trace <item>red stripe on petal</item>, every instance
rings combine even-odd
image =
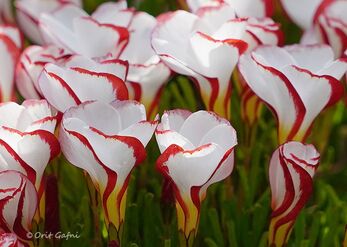
[[[0,145],[4,147],[6,150],[12,157],[25,171],[26,175],[30,181],[34,184],[36,183],[36,171],[29,165],[24,161],[22,159],[6,142],[0,139]]]
[[[297,217],[301,210],[305,205],[310,196],[311,196],[313,188],[311,176],[302,168],[298,165],[294,163],[290,162],[293,167],[295,171],[299,174],[300,178],[300,192],[301,190],[300,198],[296,203],[296,204],[292,210],[287,214],[283,217],[281,217],[277,222],[276,220],[275,229],[277,229],[282,225],[287,223],[291,221],[295,221],[296,217]],[[292,201],[290,205],[294,202]],[[294,194],[293,197],[295,196]]]
[[[323,14],[323,13],[329,5],[330,5],[334,2],[336,1],[334,0],[322,0],[320,4],[316,10],[316,11],[313,17],[313,22],[315,23],[317,22],[320,15]]]
[[[240,55],[247,51],[248,46],[247,42],[246,42],[242,40],[237,39],[233,39],[217,40],[210,36],[206,34],[201,32],[197,32],[200,36],[210,41],[217,43],[222,43],[227,44],[234,47],[238,49]]]
[[[83,74],[87,74],[93,76],[102,77],[106,78],[107,81],[111,83],[113,88],[114,92],[116,92],[115,98],[119,100],[125,100],[129,99],[128,90],[123,80],[120,78],[112,74],[106,73],[101,73],[90,71],[89,70],[77,67],[70,68],[79,73]]]
[[[17,46],[13,41],[13,40],[6,35],[4,34],[0,34],[0,42],[3,42],[6,47],[7,50],[10,54],[11,55],[14,68],[13,69],[15,70],[16,65],[20,55],[20,51]],[[3,83],[10,83],[11,85],[11,91],[9,95],[3,95],[4,92],[3,91],[0,83],[0,102],[3,102],[4,100],[8,101],[11,100],[15,100],[14,81],[14,74],[13,77],[13,81],[7,82],[0,82]]]
[[[56,157],[60,154],[60,146],[59,142],[55,136],[51,132],[44,130],[37,130],[30,132],[21,132],[15,129],[10,128],[6,127],[1,127],[4,129],[10,132],[16,133],[17,134],[23,137],[27,135],[35,136],[39,136],[41,140],[42,140],[48,144],[49,144],[50,148],[50,161]]]
[[[292,67],[296,69],[297,71],[305,73],[309,75],[314,78],[323,78],[327,80],[331,87],[332,92],[329,98],[329,100],[325,107],[328,107],[335,104],[336,103],[343,97],[344,93],[344,88],[342,84],[340,81],[333,77],[328,75],[316,75],[314,74],[308,70],[301,68],[298,67],[294,65]]]
[[[128,80],[128,82],[132,89],[134,94],[133,96],[133,100],[140,102],[142,97],[142,89],[140,84],[135,82],[129,82]]]
[[[81,102],[77,95],[74,92],[71,88],[62,78],[55,74],[51,72],[47,72],[46,70],[46,73],[53,78],[58,81],[61,85],[68,93],[70,95],[77,105],[81,104]]]
[[[293,138],[296,134],[300,128],[306,114],[306,109],[303,102],[294,87],[288,79],[283,73],[272,67],[266,66],[257,61],[252,55],[252,60],[258,65],[271,73],[275,76],[280,78],[284,83],[288,90],[293,100],[293,102],[295,107],[296,115],[296,119],[287,137],[287,141]],[[274,112],[276,116],[278,121],[279,121],[279,119],[276,112],[273,107],[266,102],[264,101],[265,104],[268,105],[270,109]]]

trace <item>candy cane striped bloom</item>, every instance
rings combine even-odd
[[[58,141],[54,135],[56,121],[56,114],[53,113],[48,103],[44,100],[26,100],[21,106],[13,102],[4,103],[0,105],[0,115],[2,116],[0,120],[0,171],[12,170],[16,170],[25,174],[36,187],[40,199],[43,194],[44,190],[44,185],[42,181],[42,177],[47,164],[60,153],[60,147]]]
[[[164,14],[159,17],[159,22],[153,33],[152,40],[152,45],[154,49],[163,61],[175,72],[189,76],[195,81],[207,109],[213,111],[229,119],[231,86],[230,79],[231,74],[238,61],[239,55],[246,51],[247,47],[247,43],[241,40],[245,32],[246,25],[245,22],[238,19],[231,19],[235,17],[234,11],[230,6],[224,5],[214,8],[205,8],[200,10],[196,15],[183,11],[178,11]]]
[[[347,18],[345,14],[347,10],[347,2],[342,0],[315,0],[305,1],[305,5],[307,1],[307,8],[300,6],[301,11],[298,11],[297,4],[298,1],[293,1],[283,0],[288,5],[289,13],[296,15],[296,19],[303,21],[308,24],[301,25],[306,29],[300,41],[303,44],[315,44],[320,43],[329,44],[333,49],[336,57],[341,57],[347,48]]]
[[[88,172],[96,188],[99,192],[102,199],[102,205],[108,229],[115,229],[119,235],[124,221],[127,189],[131,171],[145,159],[146,154],[145,147],[151,138],[158,123],[154,122],[146,121],[146,114],[145,107],[136,101],[115,101],[110,104],[96,101],[91,101],[84,103],[77,107],[73,107],[65,112],[62,121],[59,134],[59,138],[65,157],[74,165]]]
[[[153,29],[157,24],[157,20],[152,16],[144,12],[137,11],[132,8],[127,8],[126,1],[108,2],[100,5],[97,10],[93,13],[92,17],[101,22],[123,27],[130,30],[129,42],[121,53],[118,58],[129,62],[129,70],[126,84],[129,91],[129,98],[140,102],[145,105],[149,119],[152,118],[157,114],[159,101],[162,90],[171,73],[169,68],[161,61],[152,48],[151,43],[151,37]]]
[[[8,233],[15,233],[22,241],[26,242],[25,246],[29,246],[28,243],[30,240],[27,233],[31,231],[31,223],[37,208],[38,200],[37,193],[34,186],[26,176],[16,171],[7,170],[0,172],[0,213],[1,214],[0,221],[0,231]],[[14,235],[11,240],[9,235],[5,236],[3,234],[0,238],[0,243],[11,244],[18,241]],[[24,246],[19,243],[13,246]],[[10,246],[12,245],[0,245],[3,246]]]
[[[240,59],[239,69],[247,84],[254,92],[260,98],[264,101],[275,114],[278,122],[279,142],[282,143],[288,140],[295,140],[302,141],[307,137],[314,120],[323,109],[334,104],[339,101],[343,94],[343,87],[339,80],[347,70],[347,59],[334,60],[334,55],[331,48],[325,45],[305,46],[295,45],[283,48],[275,47],[260,47],[251,53],[244,56]]]
[[[284,40],[284,34],[280,29],[280,25],[274,22],[272,19],[268,18],[257,19],[255,18],[249,18],[245,19],[247,23],[245,36],[242,39],[248,43],[248,48],[247,53],[251,52],[257,47],[263,45],[282,45]],[[238,76],[236,82],[239,88],[239,92],[241,97],[241,112],[243,120],[250,126],[254,125],[258,119],[261,113],[262,105],[260,100],[253,92],[244,80],[241,75],[237,74]]]
[[[326,3],[323,9],[318,11],[316,19],[316,32],[319,40],[323,43],[329,44],[333,49],[336,57],[341,57],[347,48],[347,14],[346,16],[347,8],[347,1],[337,0],[335,1],[323,1],[322,4]]]
[[[77,55],[74,55],[65,61],[63,65],[60,65],[49,63],[45,65],[44,70],[39,79],[39,86],[44,97],[47,101],[59,111],[63,112],[72,106],[76,106],[83,102],[91,100],[99,100],[103,102],[109,103],[117,99],[120,100],[124,100],[128,99],[128,92],[125,83],[128,67],[128,63],[120,60],[106,60],[102,62],[97,62],[91,59]]]
[[[129,97],[144,104],[147,110],[148,117],[152,118],[157,114],[158,110],[161,93],[165,83],[167,82],[171,73],[170,69],[162,62],[152,48],[151,43],[151,38],[152,32],[157,23],[156,19],[147,13],[141,12],[135,12],[128,30],[132,30],[128,44],[120,56],[120,59],[129,61],[129,72],[127,78],[127,85],[129,92]]]
[[[317,169],[319,164],[320,156],[316,149],[311,145],[306,145],[299,142],[289,142],[282,145],[276,150],[272,156],[269,169],[269,175],[272,198],[272,210],[269,237],[269,245],[271,246],[280,247],[285,246],[288,241],[293,226],[298,215],[308,200],[312,193],[313,187],[313,178]]]
[[[42,99],[42,94],[41,90],[39,86],[39,77],[43,71],[44,67],[47,63],[51,63],[61,65],[69,58],[71,54],[67,53],[64,49],[56,47],[57,46],[49,46],[44,47],[38,46],[30,46],[24,50],[19,60],[16,70],[16,84],[17,88],[22,96],[27,99]]]
[[[201,205],[205,197],[208,187],[212,184],[222,180],[229,176],[233,170],[234,162],[234,148],[237,144],[236,132],[228,121],[211,112],[201,111],[193,113],[183,110],[172,110],[164,113],[155,133],[157,142],[162,155],[157,159],[157,168],[165,178],[171,180],[174,186],[179,231],[184,235],[187,243],[193,240],[197,232]]]
[[[19,31],[16,27],[6,25],[2,26],[0,24],[0,64],[1,62],[0,71],[0,102],[12,101],[15,97],[14,82],[15,69],[20,53],[23,43],[22,37]]]
[[[118,57],[128,42],[129,37],[129,33],[126,28],[103,22],[103,20],[99,21],[87,14],[84,10],[73,5],[65,5],[50,14],[42,14],[40,18],[40,28],[46,44],[53,44],[66,49],[71,52],[91,58],[101,59]]]
[[[71,4],[81,6],[81,0],[15,0],[16,13],[18,25],[25,35],[27,37],[33,42],[40,45],[44,44],[44,41],[39,29],[39,19],[41,14],[45,13],[49,13],[54,11],[60,8],[65,5]]]

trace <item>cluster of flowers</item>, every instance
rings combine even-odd
[[[230,176],[234,165],[234,149],[237,144],[236,132],[230,123],[231,76],[234,72],[245,122],[250,126],[257,122],[262,104],[267,105],[277,117],[279,148],[273,153],[269,170],[273,212],[271,218],[269,240],[270,246],[283,246],[287,241],[296,218],[311,194],[312,180],[319,163],[320,155],[312,145],[304,144],[314,120],[321,111],[339,101],[345,94],[340,80],[347,71],[347,52],[347,0],[309,0],[299,4],[297,0],[282,0],[283,7],[294,22],[305,30],[301,44],[279,47],[283,45],[283,35],[278,24],[271,19],[272,9],[271,1],[257,0],[195,0],[179,1],[191,11],[180,10],[155,17],[128,7],[125,1],[104,3],[89,16],[81,7],[79,0],[15,0],[17,29],[11,10],[11,1],[3,0],[0,4],[0,79],[0,101],[0,120],[0,246],[30,246],[32,240],[28,236],[33,220],[39,223],[44,214],[44,171],[48,163],[62,152],[68,161],[87,172],[100,196],[107,226],[120,233],[124,221],[127,188],[131,171],[146,158],[145,148],[154,132],[161,154],[157,161],[157,168],[167,180],[172,182],[175,195],[179,229],[183,234],[188,245],[193,241],[198,226],[201,203],[209,186]],[[163,87],[173,73],[184,74],[193,80],[208,111],[191,112],[179,109],[167,111],[160,118],[156,116]],[[11,101],[16,101],[14,85],[26,100],[20,105]],[[23,51],[23,37],[21,32],[34,43]]]

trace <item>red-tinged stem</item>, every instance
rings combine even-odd
[[[102,244],[101,233],[100,226],[99,207],[99,198],[98,193],[90,177],[85,173],[88,189],[89,192],[90,204],[92,210],[93,218],[95,229],[94,233],[93,246],[101,246]]]
[[[111,222],[108,227],[109,238],[109,242],[108,246],[117,247],[118,247],[122,246],[121,237],[123,233],[123,224],[120,225],[118,231],[116,228]]]
[[[180,247],[193,247],[194,245],[195,237],[195,233],[193,232],[192,231],[188,238],[187,236],[186,238],[185,234],[181,231],[179,233],[179,239]]]

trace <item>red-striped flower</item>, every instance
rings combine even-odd
[[[274,22],[272,19],[268,18],[257,19],[255,18],[249,18],[245,19],[246,23],[246,34],[242,39],[248,43],[248,48],[247,52],[251,52],[253,50],[257,47],[263,45],[277,45],[279,46],[283,44],[284,33],[280,29],[280,25]],[[260,115],[262,105],[259,98],[256,96],[241,76],[238,77],[236,81],[239,91],[241,98],[241,112],[243,120],[249,125],[252,126],[256,122]]]
[[[39,29],[39,19],[41,14],[45,13],[49,13],[54,11],[58,9],[67,4],[72,4],[76,5],[81,6],[81,0],[15,0],[16,14],[18,25],[25,35],[27,37],[36,44],[44,44],[44,41]]]
[[[235,130],[226,119],[221,118],[212,112],[200,111],[193,113],[183,110],[172,110],[164,113],[155,133],[158,145],[162,154],[157,161],[157,169],[162,173],[164,177],[172,182],[174,187],[179,230],[184,236],[186,243],[191,243],[196,235],[198,226],[201,204],[205,197],[208,187],[212,184],[222,180],[229,176],[233,170],[234,162],[234,148],[237,144],[237,139]]]
[[[149,119],[152,118],[157,114],[159,101],[162,90],[170,75],[170,69],[161,61],[152,48],[151,43],[151,34],[158,21],[152,16],[144,12],[137,11],[133,8],[127,8],[126,0],[119,2],[108,2],[100,5],[92,16],[96,19],[105,23],[123,27],[130,30],[129,42],[121,53],[118,58],[129,62],[129,69],[126,86],[128,87],[130,99],[138,101],[145,105]]]
[[[63,65],[60,65],[49,63],[45,65],[44,70],[39,79],[39,86],[43,95],[51,105],[61,112],[63,112],[72,106],[76,106],[83,102],[90,100],[99,100],[103,102],[109,103],[117,99],[120,100],[124,100],[128,99],[128,92],[125,83],[128,67],[128,63],[120,60],[107,60],[100,63],[82,56],[74,55],[65,61]]]
[[[11,0],[4,0],[0,1],[0,24],[10,24],[14,22],[14,20],[11,7]]]
[[[152,45],[154,49],[163,61],[175,72],[189,76],[195,81],[207,109],[215,112],[229,119],[230,113],[230,100],[231,88],[230,77],[232,72],[238,61],[239,55],[246,51],[247,47],[247,43],[241,40],[245,32],[245,23],[237,19],[231,19],[235,17],[234,11],[230,6],[224,5],[213,8],[202,8],[196,15],[185,11],[178,11],[164,14],[159,17],[159,22],[153,33],[152,40]]]
[[[241,0],[243,1],[237,0],[186,0],[188,7],[194,12],[201,7],[212,6],[217,6],[224,3],[228,4],[233,7],[236,11],[238,17],[255,17],[260,18],[272,15],[273,8],[273,4],[271,0]]]
[[[325,6],[316,13],[316,31],[321,42],[331,45],[335,53],[336,57],[341,57],[347,48],[347,1],[339,0],[334,1],[326,0],[321,3]]]
[[[275,114],[278,122],[279,144],[289,140],[296,140],[300,141],[304,140],[307,136],[315,118],[325,108],[334,104],[339,101],[343,94],[343,87],[339,80],[347,70],[347,59],[333,60],[334,55],[332,49],[326,45],[306,46],[302,46],[296,45],[283,48],[267,46],[261,47],[249,54],[245,55],[240,59],[239,68],[241,73],[249,87],[253,90],[256,95],[264,101]]]
[[[301,40],[301,43],[306,44],[311,44],[322,43],[329,44],[333,49],[336,57],[341,57],[347,48],[347,19],[346,15],[347,7],[347,2],[343,0],[309,0],[304,2],[297,0],[282,0],[282,3],[287,12],[294,22],[305,30],[306,30]]]
[[[31,229],[32,220],[36,211],[38,202],[37,193],[34,186],[27,177],[21,173],[14,171],[9,170],[0,172],[0,232],[15,233],[22,241],[26,242],[25,246],[29,246],[30,238],[27,236]],[[12,244],[10,243],[16,242],[15,237],[12,242],[9,235],[5,236],[0,237],[0,244],[1,242]],[[0,246],[6,246],[5,244]]]
[[[1,65],[0,70],[0,102],[12,101],[15,97],[14,82],[15,69],[20,53],[23,43],[22,37],[17,28],[12,26],[4,25],[0,25],[0,61]]]
[[[0,104],[0,114],[2,117],[0,120],[0,157],[1,155],[0,171],[11,170],[16,170],[21,172],[26,175],[35,186],[41,199],[44,191],[44,184],[42,180],[42,176],[48,162],[58,155],[60,151],[59,143],[53,133],[56,125],[56,116],[52,112],[51,108],[45,100],[27,100],[21,105],[11,102]]]
[[[64,49],[53,46],[48,46],[44,47],[38,46],[30,46],[24,50],[19,60],[16,70],[16,84],[17,88],[22,96],[27,99],[38,99],[42,98],[42,93],[40,88],[38,84],[38,79],[44,68],[47,63],[63,64],[70,55]]]
[[[25,247],[23,243],[21,242],[20,241],[17,236],[13,233],[1,233],[0,231],[0,246],[5,247]]]
[[[312,193],[313,187],[313,177],[319,164],[320,155],[312,145],[306,145],[299,142],[289,142],[280,146],[274,153],[271,160],[269,170],[269,175],[272,197],[272,211],[269,235],[269,246],[281,247],[286,245],[297,216],[305,205]]]
[[[156,127],[157,123],[155,122],[146,121],[146,114],[145,107],[136,101],[116,101],[109,104],[96,101],[86,102],[77,107],[72,107],[64,113],[59,134],[60,141],[64,155],[72,164],[88,172],[96,188],[99,192],[102,199],[102,204],[108,229],[112,229],[117,231],[119,241],[124,218],[126,201],[127,189],[131,171],[145,159],[146,154],[145,147],[151,138]]]
[[[90,16],[83,10],[73,5],[65,5],[50,14],[42,14],[40,20],[40,27],[46,44],[54,44],[60,47],[62,47],[74,53],[82,55],[91,58],[113,58],[118,56],[127,44],[129,36],[129,32],[126,28],[107,23],[106,23],[101,19],[100,21]]]

